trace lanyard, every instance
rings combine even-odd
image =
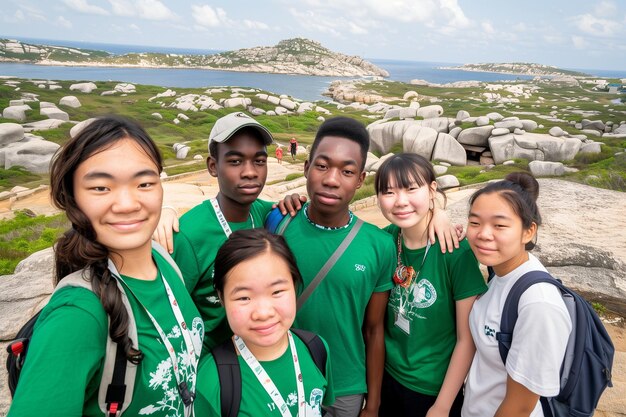
[[[397,246],[398,253],[396,275],[403,274],[405,269],[410,268],[410,274],[415,275],[409,277],[402,282],[399,289],[400,293],[399,302],[399,312],[403,317],[406,313],[405,308],[408,301],[409,295],[416,283],[425,261],[431,245],[430,240],[428,240],[425,250],[424,255],[419,268],[416,273],[411,266],[404,266],[401,259],[402,249],[402,232],[400,231],[398,235]],[[403,287],[405,291],[401,291]]]
[[[192,385],[190,389],[180,374],[176,353],[171,343],[163,330],[155,318],[126,283],[126,286],[137,301],[143,308],[152,322],[168,352],[173,368],[179,392],[185,406],[185,416],[193,415],[193,409],[192,404],[195,397],[195,375],[197,370],[198,356],[195,351],[189,328],[187,326],[177,301],[170,286],[164,278],[162,273],[159,273],[165,288],[168,299],[179,328],[182,334],[186,348],[185,354],[191,365],[192,378],[191,376]],[[120,275],[119,279],[125,283]]]
[[[258,361],[250,351],[243,340],[238,336],[234,335],[235,346],[247,364],[256,376],[258,380],[272,399],[283,417],[293,417],[281,394],[269,376]],[[292,355],[295,372],[298,401],[298,417],[304,417],[306,410],[306,403],[304,397],[304,390],[303,381],[295,345],[292,334],[289,330],[288,332],[289,344]]]
[[[227,220],[226,220],[224,215],[219,206],[219,204],[216,198],[212,198],[210,201],[220,224],[227,238],[232,234],[232,231]],[[255,227],[254,220],[251,213],[249,213],[249,217],[251,221],[253,230]]]

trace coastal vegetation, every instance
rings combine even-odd
[[[591,75],[582,72],[563,69],[552,66],[534,63],[513,62],[515,63],[488,63],[466,64],[454,67],[443,67],[440,69],[448,69],[483,72],[490,72],[510,74],[546,76],[558,76],[563,75],[568,76],[587,77]]]
[[[275,93],[244,86],[240,88],[178,88],[168,96],[163,96],[165,87],[135,84],[133,93],[101,95],[104,91],[114,91],[118,83],[114,81],[96,82],[97,90],[91,93],[69,90],[76,81],[55,81],[59,89],[41,88],[42,80],[13,79],[0,82],[0,110],[9,107],[12,100],[18,100],[30,95],[37,99],[26,103],[32,108],[26,112],[27,124],[48,119],[40,113],[41,102],[58,103],[67,95],[75,95],[80,101],[80,108],[58,105],[75,122],[97,116],[114,113],[137,119],[156,141],[164,157],[165,171],[168,176],[204,170],[209,132],[218,118],[242,107],[189,111],[180,109],[180,98],[188,96],[207,96],[219,104],[236,96],[249,101],[247,108],[263,110],[255,118],[272,132],[277,143],[286,145],[294,135],[303,146],[311,144],[318,126],[326,118],[340,115],[352,117],[368,125],[384,115],[373,114],[361,103],[314,102],[310,111],[272,115],[277,106],[266,99]],[[510,82],[500,85],[493,83],[478,83],[461,86],[418,85],[384,80],[362,80],[354,82],[354,87],[360,94],[380,97],[381,103],[406,107],[411,103],[405,96],[410,93],[423,106],[438,104],[444,109],[443,115],[453,121],[458,111],[466,111],[476,118],[497,111],[506,117],[520,115],[538,123],[535,133],[547,133],[552,127],[571,128],[585,118],[599,119],[617,126],[626,119],[626,108],[619,102],[624,96],[596,89],[593,84],[565,85],[542,80]],[[592,139],[603,144],[598,153],[579,153],[571,160],[562,162],[570,169],[562,178],[598,187],[626,192],[626,140],[623,136],[609,137],[599,135]],[[17,262],[29,254],[50,245],[65,226],[63,216],[30,218],[26,213],[18,213],[14,219],[0,221],[0,251],[2,255],[0,274],[11,273]],[[514,159],[510,165],[481,166],[476,163],[449,167],[447,173],[454,175],[462,186],[498,179],[513,171],[529,169],[527,159]],[[49,182],[46,174],[34,174],[18,166],[0,170],[0,193],[10,191],[15,185],[33,189]],[[31,132],[53,143],[64,144],[74,123],[63,123],[59,127]],[[499,102],[485,100],[485,94],[496,93],[505,98],[516,88],[533,92],[527,97],[522,95],[514,100]],[[361,199],[373,195],[373,175],[368,177],[354,199]],[[190,147],[186,160],[177,159],[173,146],[176,142]],[[307,156],[299,155],[294,163],[289,156],[283,159],[283,164],[302,163]],[[457,126],[465,130],[475,126],[471,121],[458,121]],[[391,147],[390,152],[402,152],[402,143]],[[290,174],[284,181],[293,180],[302,174]],[[306,104],[296,98],[288,98],[300,106]],[[269,155],[274,155],[275,145],[268,148]],[[0,123],[15,121],[0,117]]]
[[[46,65],[72,65],[126,67],[189,68],[254,72],[339,76],[389,76],[388,72],[357,56],[350,56],[332,51],[324,47],[320,43],[304,38],[295,38],[280,41],[276,46],[248,48],[211,54],[133,53],[117,55],[102,51],[25,43],[17,40],[0,39],[0,61],[23,62]]]

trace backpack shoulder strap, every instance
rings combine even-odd
[[[241,401],[242,381],[238,358],[232,340],[228,339],[223,343],[213,348],[212,353],[217,366],[218,375],[220,387],[221,417],[237,417]]]
[[[505,301],[502,313],[500,325],[500,331],[496,333],[496,338],[498,342],[499,352],[503,362],[506,366],[506,360],[512,341],[513,332],[518,316],[518,307],[519,301],[523,293],[531,286],[537,283],[544,282],[552,284],[563,290],[565,287],[548,273],[544,271],[530,271],[521,276],[518,280],[512,287]]]
[[[323,342],[317,334],[304,330],[293,328],[289,329],[300,338],[304,342],[308,349],[315,364],[322,374],[326,377],[326,370],[327,356],[328,354]]]
[[[120,416],[128,407],[133,397],[134,385],[138,366],[127,360],[123,351],[111,338],[110,333],[107,333],[107,341],[102,376],[98,396],[99,407],[106,416]],[[79,270],[61,279],[57,285],[55,291],[68,286],[80,287],[92,291],[91,282],[86,277],[87,270]],[[135,318],[123,286],[116,280],[119,289],[122,295],[122,301],[128,313],[129,318],[128,333],[134,348],[138,349],[138,336]],[[113,263],[109,260],[109,269],[113,275],[119,275]],[[108,324],[110,329],[110,318],[108,318]]]
[[[180,279],[184,284],[184,279],[182,273],[180,269],[172,257],[165,248],[163,248],[160,244],[153,240],[152,241],[152,249],[156,251],[160,255],[164,258],[175,271]]]

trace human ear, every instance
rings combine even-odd
[[[209,156],[208,158],[207,156],[207,167],[208,171],[211,176],[216,177],[218,176],[217,171],[217,161],[213,156]]]
[[[304,164],[304,177],[307,178],[308,178],[308,171],[310,167],[310,161],[307,159]]]
[[[530,242],[534,239],[537,231],[537,224],[534,222],[532,222],[529,228],[523,230],[522,241],[525,245],[526,244]]]
[[[364,171],[362,171],[359,175],[359,180],[356,188],[358,189],[362,186],[366,176],[366,172]]]

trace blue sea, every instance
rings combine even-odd
[[[154,69],[48,66],[14,63],[0,63],[0,75],[37,79],[92,81],[116,81],[159,86],[171,88],[202,88],[220,86],[254,87],[277,94],[286,94],[304,100],[327,100],[322,94],[333,80],[349,78],[257,73],[249,73],[195,69]],[[367,60],[388,71],[390,80],[408,82],[413,79],[422,79],[432,83],[446,83],[471,80],[496,82],[533,78],[526,76],[438,69],[441,67],[461,65],[459,63],[441,62],[422,62],[368,58]],[[136,52],[152,52],[186,54],[213,54],[221,51],[208,49],[196,49],[131,45],[119,45],[70,41],[57,41],[29,38],[18,38],[22,41],[31,43],[73,47],[106,51],[115,54],[122,54]],[[602,77],[626,78],[626,71],[581,70],[588,73]]]

